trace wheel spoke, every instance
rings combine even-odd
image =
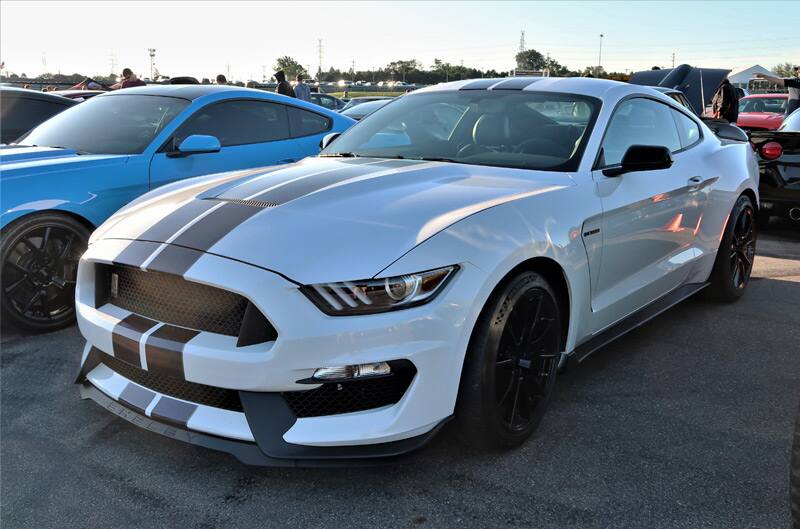
[[[26,236],[20,241],[24,244],[34,253],[37,255],[40,254],[40,249],[33,244],[30,240],[30,238]]]
[[[506,358],[508,359],[498,360],[496,363],[496,367],[500,368],[513,367],[515,361],[511,358]]]
[[[47,244],[48,244],[52,228],[48,225],[45,229],[45,231],[44,236],[43,236],[40,248],[41,253],[46,253]]]
[[[521,377],[518,376],[511,414],[510,421],[509,421],[512,428],[514,427],[515,423],[515,419],[517,415],[517,412],[519,404],[519,399],[521,383]]]
[[[33,306],[42,296],[45,291],[39,290],[30,298],[22,310],[22,314],[27,313]]]
[[[18,271],[23,274],[27,275],[31,272],[30,271],[22,266],[18,263],[13,261],[10,261],[5,264],[8,264],[15,268]]]
[[[64,247],[61,252],[59,256],[59,260],[63,261],[63,260],[67,255],[70,249],[75,237],[75,233],[70,233],[69,237],[65,243]]]
[[[11,285],[5,288],[4,291],[6,294],[10,294],[29,278],[28,274],[26,273],[23,277]]]
[[[508,386],[505,390],[502,396],[498,402],[498,405],[502,407],[503,404],[508,396],[511,392],[515,384],[519,378],[519,372],[515,372],[510,378]]]

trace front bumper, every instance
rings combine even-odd
[[[289,280],[273,272],[206,253],[184,274],[184,279],[221,288],[244,296],[268,318],[279,334],[275,341],[239,347],[234,337],[201,331],[176,348],[185,382],[238,392],[243,409],[226,409],[183,400],[137,384],[102,364],[103,355],[118,357],[120,323],[131,314],[111,304],[95,307],[94,271],[97,263],[139,265],[115,261],[126,248],[125,255],[146,255],[158,245],[142,241],[101,240],[91,245],[80,264],[76,305],[79,325],[87,343],[78,380],[84,396],[97,401],[112,411],[123,409],[127,419],[163,434],[232,453],[246,463],[263,457],[262,465],[278,459],[292,466],[292,461],[349,460],[390,457],[419,448],[453,414],[462,365],[472,324],[474,292],[453,286],[459,283],[478,284],[479,270],[467,264],[431,304],[402,311],[358,317],[335,317],[323,315]],[[309,378],[318,367],[399,360],[411,361],[417,372],[401,399],[392,405],[354,412],[312,417],[297,417],[280,394],[314,388],[296,381]],[[143,365],[149,330],[126,338],[141,352]]]

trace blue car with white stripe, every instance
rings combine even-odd
[[[5,321],[29,330],[43,332],[66,326],[74,320],[73,298],[77,263],[92,230],[125,204],[153,188],[191,177],[289,163],[318,153],[321,140],[326,134],[345,131],[355,121],[314,104],[268,92],[231,86],[203,85],[169,85],[132,88],[103,94],[70,109],[41,124],[13,144],[0,146],[0,209],[2,285],[2,313]]]

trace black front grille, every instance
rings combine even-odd
[[[416,370],[411,362],[405,361],[390,362],[393,374],[389,376],[372,379],[356,380],[340,383],[326,383],[314,390],[286,392],[282,394],[287,403],[297,417],[308,417],[332,415],[372,409],[396,403],[402,398],[414,377]]]
[[[96,279],[99,295],[98,306],[105,301],[137,314],[157,321],[197,330],[239,337],[249,301],[241,295],[214,287],[186,280],[179,276],[155,271],[146,271],[124,266],[99,265]],[[255,318],[271,328],[268,338],[275,339],[276,334],[270,324],[259,312],[260,318]]]
[[[104,355],[102,362],[113,371],[133,382],[158,393],[179,399],[221,409],[239,412],[244,411],[237,391],[190,382],[180,379],[140,369],[109,355]]]

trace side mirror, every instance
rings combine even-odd
[[[168,153],[169,157],[184,157],[193,154],[213,153],[221,151],[221,145],[219,141],[216,137],[208,135],[191,135],[186,138],[177,146],[175,151]]]
[[[632,172],[668,169],[673,163],[670,151],[667,147],[659,146],[637,145],[632,145],[626,151],[619,167],[613,167],[603,170],[603,174],[609,177],[613,177]]]
[[[325,149],[328,146],[337,138],[339,137],[341,133],[329,133],[322,138],[319,145],[321,150]]]

